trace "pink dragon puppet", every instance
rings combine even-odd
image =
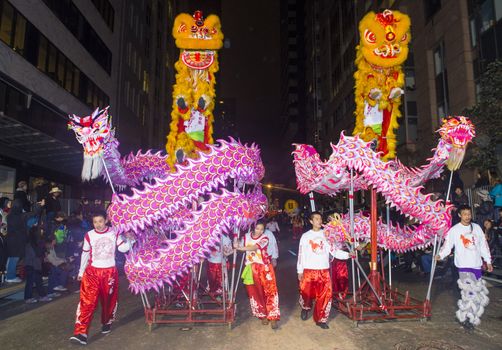
[[[355,191],[367,189],[371,184],[385,198],[386,202],[416,223],[412,226],[392,226],[388,229],[387,225],[380,220],[377,225],[378,245],[383,248],[399,252],[423,248],[431,244],[436,234],[441,237],[445,235],[449,227],[451,219],[451,207],[440,200],[433,200],[431,194],[424,194],[422,185],[428,180],[439,177],[445,164],[452,170],[457,169],[462,161],[467,145],[475,135],[474,127],[467,118],[462,116],[445,119],[439,131],[441,137],[433,155],[428,164],[418,168],[410,168],[403,165],[398,160],[382,161],[378,153],[373,151],[370,143],[365,142],[358,137],[347,137],[342,132],[338,144],[332,145],[333,153],[327,161],[322,161],[313,147],[309,145],[297,144],[293,155],[298,187],[303,194],[311,191],[334,196],[340,191],[349,189],[351,169],[354,173],[353,180]],[[333,221],[324,228],[338,246],[343,246],[347,241],[347,234],[350,230],[349,215],[343,215],[341,220]],[[354,216],[354,230],[360,242],[368,242],[370,237],[370,218],[359,213]]]
[[[125,269],[131,290],[136,293],[143,292],[153,289],[157,290],[166,283],[171,284],[181,275],[186,274],[189,268],[205,257],[218,241],[221,234],[233,232],[234,228],[245,229],[265,214],[267,203],[266,197],[262,194],[260,181],[265,174],[258,147],[245,145],[232,139],[208,146],[209,150],[196,159],[188,159],[186,165],[179,165],[173,173],[166,162],[166,154],[158,152],[140,152],[121,158],[108,113],[108,107],[85,117],[71,116],[69,126],[75,133],[84,150],[84,166],[82,178],[87,180],[106,175],[107,169],[112,183],[116,188],[130,187],[132,195],[114,194],[108,212],[110,221],[120,233],[133,232],[136,238],[136,243],[132,251],[127,255]],[[233,191],[227,190],[232,179],[235,184],[246,184],[248,191],[241,191],[237,185]],[[202,197],[207,199],[200,204]]]

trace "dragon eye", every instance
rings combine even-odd
[[[97,123],[97,122],[93,124],[93,128],[99,128],[100,127],[100,123]]]
[[[376,43],[376,35],[372,32],[370,30],[366,29],[364,33],[364,38],[368,43],[372,44]]]
[[[405,33],[401,39],[401,42],[405,41],[405,39],[406,41],[408,37],[406,33]]]

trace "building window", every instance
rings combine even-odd
[[[114,28],[114,9],[109,0],[92,0],[92,2],[111,31],[113,32]]]
[[[27,23],[26,19],[22,16],[17,14],[15,24],[14,40],[13,49],[21,55],[24,56],[25,43],[25,39]]]
[[[158,17],[159,22],[163,20],[163,9],[164,11],[162,1],[158,1],[157,11]]]
[[[408,142],[412,143],[416,143],[418,139],[418,121],[416,117],[408,117],[407,120]]]
[[[43,72],[47,71],[46,63],[47,59],[48,46],[48,42],[46,38],[42,36],[39,39],[38,53],[37,68]]]
[[[407,115],[412,116],[417,116],[417,105],[416,101],[408,101],[406,102],[407,106],[406,111],[407,111]]]
[[[494,9],[493,0],[485,0],[481,5],[481,12],[480,10],[481,18],[481,33],[485,32],[487,30],[493,26],[495,22],[495,13]]]
[[[100,89],[86,76],[79,71],[74,64],[29,22],[15,9],[7,1],[1,1],[0,28],[0,38],[16,52],[53,80],[61,87],[83,102],[88,104],[92,107],[96,107],[97,105],[108,104],[110,98]],[[25,39],[29,37],[30,41]]]
[[[433,54],[434,56],[435,83],[438,119],[444,117],[448,114],[449,108],[449,102],[448,94],[447,71],[444,65],[444,44],[442,41],[439,46],[435,49]]]
[[[405,86],[406,90],[413,91],[415,90],[416,86],[415,73],[414,69],[405,69]]]
[[[475,18],[471,18],[469,24],[470,30],[470,34],[471,44],[474,49],[477,45],[477,31],[476,22]]]
[[[42,0],[46,5],[75,37],[85,49],[108,74],[111,74],[112,53],[101,39],[87,20],[73,3],[72,1],[50,0]]]
[[[66,60],[66,65],[65,70],[66,72],[65,77],[65,81],[64,86],[65,90],[66,90],[71,93],[73,90],[73,77],[74,69],[73,65],[70,60]]]
[[[53,79],[57,78],[56,77],[56,68],[57,50],[55,46],[50,43],[48,45],[48,51],[47,70],[47,74]]]
[[[10,46],[12,45],[13,32],[14,14],[15,16],[14,8],[10,4],[3,0],[2,5],[2,13],[0,27],[0,39],[5,43]]]
[[[441,0],[424,0],[424,2],[425,18],[427,22],[441,9]]]

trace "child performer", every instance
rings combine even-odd
[[[330,264],[330,254],[339,259],[348,259],[351,255],[347,252],[340,250],[331,247],[322,229],[322,218],[320,212],[313,212],[310,217],[310,222],[312,225],[312,229],[303,234],[300,240],[298,253],[297,270],[300,287],[300,295],[299,302],[302,308],[301,315],[301,320],[306,320],[314,299],[316,300],[313,316],[316,325],[324,329],[328,329],[327,320],[331,309],[332,299],[332,284],[329,272]]]
[[[132,246],[134,242],[132,239],[119,236],[115,229],[107,226],[106,212],[98,212],[93,214],[92,220],[94,228],[85,235],[80,267],[77,280],[81,280],[80,301],[77,310],[74,334],[69,340],[83,345],[87,345],[88,330],[99,298],[101,302],[102,313],[101,317],[102,329],[101,333],[105,334],[110,332],[111,325],[114,320],[117,307],[118,295],[118,272],[115,266],[115,255],[116,247],[123,253],[127,252]]]
[[[248,293],[252,314],[256,317],[261,319],[263,325],[271,324],[272,329],[278,329],[277,322],[280,318],[279,302],[275,275],[274,268],[271,262],[271,258],[268,253],[269,238],[264,235],[265,226],[263,222],[258,222],[255,226],[254,231],[245,235],[240,245],[236,246],[236,250],[246,251],[246,268],[252,272],[252,284],[246,284],[246,288]]]
[[[207,259],[208,263],[207,269],[208,291],[210,295],[221,296],[223,292],[222,287],[222,263],[226,256],[230,255],[233,251],[232,244],[231,240],[226,235],[222,235],[223,248],[220,247],[221,242],[213,249]]]

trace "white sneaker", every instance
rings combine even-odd
[[[41,298],[38,300],[44,302],[49,302],[53,300],[52,298],[48,296],[45,296]]]
[[[61,294],[56,292],[52,292],[54,293],[49,293],[47,296],[50,298],[55,298],[61,296]]]
[[[35,298],[28,298],[30,299],[26,299],[25,302],[27,304],[31,304],[36,303],[39,301]]]
[[[61,286],[57,286],[53,288],[53,290],[58,291],[67,291],[67,288],[64,287],[60,285]]]
[[[18,283],[22,282],[22,279],[18,277],[17,277],[13,279],[6,279],[5,282],[10,283]]]

